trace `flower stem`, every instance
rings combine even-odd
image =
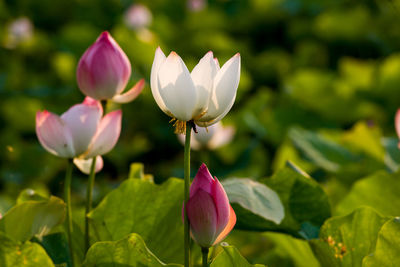
[[[190,267],[190,227],[187,215],[186,209],[186,205],[189,199],[190,179],[190,148],[191,132],[192,126],[190,121],[186,128],[186,132],[184,152],[184,207],[185,205],[184,212],[184,267]]]
[[[69,247],[71,262],[72,266],[74,266],[74,256],[72,236],[73,228],[72,219],[71,198],[71,190],[72,170],[73,166],[72,161],[72,159],[68,159],[68,163],[67,164],[65,180],[64,185],[64,197],[67,207],[67,231]]]
[[[202,267],[208,267],[208,258],[209,248],[202,247],[201,249],[202,255]]]
[[[91,210],[92,206],[92,195],[95,179],[95,172],[96,160],[96,156],[92,158],[92,162],[87,186],[86,199],[85,221],[85,251],[89,250],[90,245],[89,226],[89,220],[88,215]]]

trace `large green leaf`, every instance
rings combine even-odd
[[[210,267],[261,267],[265,265],[257,264],[253,265],[248,262],[239,252],[235,247],[231,246],[221,246],[223,247],[223,251],[219,254],[216,257],[210,265]]]
[[[276,224],[272,222],[266,222],[252,221],[252,217],[245,216],[243,219],[244,221],[248,220],[246,224],[251,225],[252,230],[268,231],[269,230],[289,233],[295,236],[308,239],[318,236],[318,230],[325,220],[330,217],[330,205],[327,196],[320,185],[303,172],[290,165],[283,168],[277,172],[271,177],[260,180],[260,182],[264,183],[277,193],[284,206],[285,216],[280,224]]]
[[[65,233],[61,232],[57,232],[57,233],[50,234],[43,237],[42,240],[34,240],[38,243],[42,245],[42,246],[46,251],[49,256],[52,260],[54,264],[59,265],[63,264],[65,266],[72,266],[69,250],[68,241]]]
[[[254,220],[267,221],[271,221],[277,224],[281,222],[284,216],[284,208],[277,194],[265,185],[250,179],[243,179],[233,178],[223,181],[223,185],[231,203],[235,203],[235,211],[237,214],[238,220],[238,224],[240,224],[241,228],[251,228],[252,222],[247,220],[243,221],[241,215],[239,214],[246,213],[252,216],[249,213],[253,214]]]
[[[137,234],[130,234],[130,235],[118,241],[109,241],[96,243],[91,247],[87,253],[86,259],[82,266],[86,267],[149,267],[172,266],[182,266],[177,264],[164,264],[147,248],[145,243],[141,237]],[[171,242],[166,242],[167,244],[171,244]]]
[[[385,223],[382,227],[379,233],[377,241],[376,246],[375,252],[371,255],[366,256],[363,261],[363,267],[388,266],[400,266],[400,218],[394,218]]]
[[[0,267],[38,267],[36,266],[44,267],[54,267],[54,265],[49,257],[44,250],[39,244],[35,243],[27,242],[23,243],[15,241],[7,237],[2,233],[0,233]]]
[[[161,185],[157,185],[147,180],[130,178],[122,183],[117,189],[108,194],[98,206],[89,214],[90,222],[98,241],[118,240],[131,233],[137,233],[141,235],[150,249],[162,260],[168,262],[183,262],[183,225],[181,216],[183,199],[183,181],[178,179],[171,178],[166,182]]]
[[[262,262],[267,264],[267,266],[281,266],[283,261],[288,264],[283,266],[308,267],[321,267],[318,261],[315,257],[307,241],[292,237],[288,235],[279,233],[274,233],[270,232],[262,235],[270,242],[272,242],[272,248],[264,252],[266,253],[261,253],[260,257],[264,258],[266,260],[262,261],[258,260],[257,262]]]
[[[399,216],[400,212],[399,208],[400,206],[400,174],[398,173],[390,174],[384,171],[380,171],[368,177],[356,182],[348,195],[337,205],[336,212],[341,215],[348,213],[357,208],[364,205],[372,207],[384,215]]]
[[[355,211],[349,215],[338,217],[334,217],[326,221],[320,232],[320,238],[315,240],[310,240],[310,244],[315,254],[322,266],[327,267],[334,266],[353,267],[362,266],[362,259],[374,251],[378,233],[387,218],[381,216],[372,209],[365,207]]]
[[[289,136],[294,144],[313,162],[322,168],[328,171],[335,172],[339,170],[344,164],[355,161],[357,157],[351,153],[348,149],[326,138],[320,134],[298,128],[292,128],[289,132]]]
[[[0,231],[4,232],[8,236],[14,239],[14,240],[24,242],[35,236],[41,239],[41,237],[45,235],[55,226],[63,222],[65,215],[65,203],[57,197],[51,196],[48,200],[38,201],[26,201],[18,204],[8,211],[0,221]]]

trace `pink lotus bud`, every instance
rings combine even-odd
[[[213,179],[205,164],[203,162],[197,173],[190,188],[190,195],[186,210],[190,225],[191,233],[194,240],[202,247],[210,247],[222,241],[229,233],[233,228],[236,222],[236,216],[234,211],[230,205],[225,191],[223,187],[216,177]]]
[[[127,103],[128,101],[122,97],[131,91],[121,95],[129,80],[131,73],[131,65],[126,55],[117,43],[108,32],[103,32],[93,45],[88,48],[80,59],[77,70],[77,79],[80,90],[86,95],[98,100],[114,99],[114,97],[119,98],[114,101]],[[144,81],[142,80],[132,88],[136,93],[130,93],[128,97],[129,101],[133,100],[132,96],[136,97],[144,87]]]
[[[101,104],[97,101],[87,96],[83,102],[73,106],[60,116],[47,111],[38,111],[36,117],[36,132],[41,145],[49,152],[57,156],[67,158],[75,158],[75,163],[84,173],[88,172],[89,163],[85,161],[94,157],[105,154],[111,150],[115,145],[120,135],[122,114],[120,110],[109,112],[106,116],[102,117],[103,112]],[[102,159],[98,158],[95,171],[99,171],[103,165]]]

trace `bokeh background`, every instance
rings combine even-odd
[[[123,127],[120,139],[115,149],[104,157],[106,167],[96,176],[95,202],[100,201],[102,197],[128,176],[130,164],[134,162],[144,162],[146,173],[154,174],[154,180],[159,183],[170,177],[183,177],[183,148],[175,134],[167,116],[160,110],[152,98],[149,82],[151,66],[156,47],[160,46],[166,55],[173,50],[181,56],[191,70],[205,53],[211,49],[222,64],[237,52],[241,53],[242,63],[241,78],[236,101],[230,113],[223,120],[223,124],[235,127],[234,139],[228,144],[215,149],[204,149],[192,152],[192,167],[193,173],[204,160],[213,174],[222,179],[229,177],[249,177],[256,180],[270,175],[290,160],[307,172],[323,186],[331,201],[333,213],[356,181],[378,170],[393,172],[398,171],[400,158],[394,126],[394,115],[400,104],[400,0],[369,0],[361,1],[339,0],[194,0],[187,1],[169,0],[136,1],[124,0],[39,0],[0,0],[0,214],[12,206],[21,189],[31,188],[46,194],[60,195],[66,162],[49,154],[40,146],[35,133],[35,112],[44,109],[60,114],[84,97],[77,87],[75,72],[80,57],[103,30],[108,30],[124,50],[131,62],[133,70],[130,86],[141,78],[146,78],[146,88],[134,102],[121,106],[123,113]],[[228,241],[239,247],[242,253],[252,262],[284,265],[278,266],[304,266],[297,254],[288,252],[287,242],[298,242],[278,234],[252,234],[237,231]],[[73,198],[75,205],[82,203],[85,195],[86,176],[74,169]]]

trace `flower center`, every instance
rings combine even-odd
[[[185,134],[186,130],[186,121],[176,120],[178,119],[174,118],[170,120],[170,123],[174,122],[173,126],[175,127],[175,134]]]

